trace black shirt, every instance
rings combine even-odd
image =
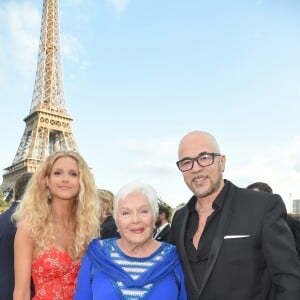
[[[194,195],[187,204],[187,206],[189,213],[185,236],[185,245],[187,256],[189,260],[192,271],[197,284],[198,288],[200,288],[202,282],[206,267],[211,246],[214,236],[220,217],[220,213],[224,203],[228,188],[228,183],[225,179],[225,184],[222,190],[219,194],[214,201],[212,206],[214,211],[207,219],[206,224],[198,244],[198,249],[195,249],[193,242],[193,237],[198,227],[199,219],[195,206],[197,199]]]

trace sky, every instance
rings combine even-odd
[[[268,182],[275,193],[281,194],[290,212],[292,199],[300,199],[300,1],[296,0],[150,0],[65,0],[59,2],[61,48],[64,94],[68,114],[73,118],[72,129],[79,151],[92,169],[98,187],[116,192],[122,185],[135,180],[146,182],[154,186],[162,200],[173,207],[188,200],[192,196],[176,166],[179,140],[190,130],[203,130],[212,133],[218,141],[222,152],[227,158],[224,177],[242,188],[256,181]],[[23,120],[29,113],[34,85],[37,60],[42,8],[42,0],[0,0],[0,126],[1,130],[0,171],[12,164],[25,127]]]

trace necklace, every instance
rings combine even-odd
[[[201,210],[199,209],[197,212],[200,214],[202,214],[210,211],[214,209],[211,207],[209,207]]]
[[[196,211],[200,214],[202,214],[212,211],[213,209],[211,205],[205,206],[207,207],[200,206],[200,205],[199,201],[196,205]]]

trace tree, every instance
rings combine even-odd
[[[3,195],[0,191],[0,213],[4,212],[10,205],[10,202],[6,202],[4,199]]]

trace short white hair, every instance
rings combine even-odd
[[[116,194],[114,198],[113,212],[113,216],[116,221],[117,219],[118,205],[119,201],[127,197],[128,195],[133,194],[139,194],[145,196],[148,201],[149,201],[154,217],[154,222],[153,227],[158,216],[158,196],[156,191],[151,185],[140,182],[136,182],[131,182],[121,187]]]

